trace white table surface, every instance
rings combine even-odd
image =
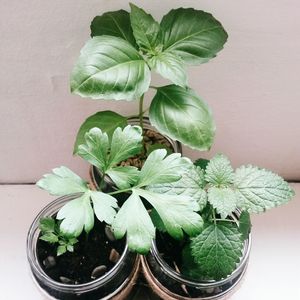
[[[242,287],[229,299],[234,300],[300,300],[300,294],[300,183],[293,185],[297,196],[287,205],[271,210],[263,215],[253,216],[252,221],[253,225],[252,232],[253,242],[249,266]],[[0,194],[1,198],[0,207],[2,215],[0,222],[1,237],[0,242],[0,299],[11,300],[38,300],[43,298],[34,285],[31,279],[26,257],[25,244],[27,231],[33,219],[42,207],[54,199],[45,192],[32,185],[0,185]]]

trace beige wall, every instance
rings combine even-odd
[[[181,6],[197,8],[212,12],[224,25],[230,36],[226,47],[217,58],[208,64],[189,69],[190,84],[209,104],[213,110],[217,125],[217,134],[214,147],[206,156],[210,156],[216,152],[223,152],[231,158],[236,166],[242,163],[251,163],[274,170],[289,179],[300,179],[300,0],[254,0],[250,1],[210,0],[205,1],[147,0],[134,2],[151,11],[158,19],[171,8]],[[53,0],[49,1],[19,0],[0,0],[0,150],[0,182],[32,182],[55,166],[66,165],[83,175],[87,175],[87,165],[78,158],[72,157],[72,148],[75,135],[82,121],[91,114],[99,110],[114,109],[122,113],[133,113],[136,109],[136,103],[100,101],[82,99],[69,93],[68,79],[71,68],[77,57],[80,49],[89,36],[89,24],[94,15],[106,11],[129,7],[126,0]],[[196,159],[201,154],[185,149],[185,153]]]

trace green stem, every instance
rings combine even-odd
[[[236,221],[228,219],[214,219],[217,221],[223,221],[221,222],[225,221],[223,222],[229,222],[236,223]]]
[[[215,210],[213,209],[212,214],[214,223],[216,226],[216,219]]]
[[[131,191],[132,189],[133,188],[129,188],[125,189],[119,190],[112,192],[108,193],[109,195],[113,195],[125,192]]]
[[[143,131],[144,126],[143,121],[143,117],[144,113],[143,108],[144,98],[144,94],[143,94],[140,99],[139,106],[139,114],[140,126],[142,129]]]

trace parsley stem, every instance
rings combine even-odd
[[[125,192],[131,191],[132,189],[133,188],[129,188],[125,189],[119,190],[112,192],[108,193],[109,195],[113,195]]]
[[[140,126],[142,129],[143,131],[144,126],[143,121],[143,117],[144,113],[143,108],[144,98],[144,94],[143,94],[140,99],[139,106],[139,114]]]
[[[236,221],[235,220],[225,219],[215,219],[216,221],[220,221],[229,222],[236,223]]]
[[[214,223],[216,226],[216,221],[215,210],[213,209],[212,214]]]

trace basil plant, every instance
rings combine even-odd
[[[174,9],[165,15],[159,24],[149,13],[131,3],[131,9],[130,13],[124,10],[108,12],[94,18],[91,24],[91,37],[82,49],[78,60],[71,74],[71,90],[74,94],[95,99],[105,99],[137,101],[140,125],[143,129],[143,115],[149,110],[149,118],[152,125],[161,133],[194,149],[203,150],[208,150],[213,142],[215,127],[211,112],[207,105],[188,85],[186,70],[187,66],[205,63],[214,57],[222,48],[227,39],[227,34],[221,24],[211,14],[190,8],[182,8]],[[74,148],[74,155],[78,150],[78,146],[83,142],[85,133],[90,129],[95,126],[110,134],[118,127],[124,128],[127,124],[127,118],[111,111],[103,111],[90,116],[82,125],[78,133]],[[168,80],[172,84],[165,86],[150,86],[152,70]],[[154,89],[156,93],[149,108],[144,108],[144,95],[150,88]]]

